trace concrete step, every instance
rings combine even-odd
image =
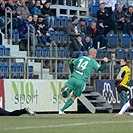
[[[49,74],[49,68],[43,68],[43,74]]]

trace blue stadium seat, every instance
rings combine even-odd
[[[72,17],[71,19],[70,17],[66,19],[66,26],[70,23],[72,22]]]
[[[10,48],[5,48],[4,51],[4,55],[6,56],[10,56]]]
[[[133,60],[133,49],[129,49],[127,55],[128,53],[128,59]]]
[[[61,17],[55,17],[54,22],[54,29],[59,30],[60,26]]]
[[[67,22],[67,17],[62,17],[60,20],[60,26],[61,24],[60,29],[62,29],[63,32],[66,28]]]
[[[103,70],[101,74],[102,74],[102,79],[109,79],[110,75],[110,66],[108,65],[107,64],[104,70]]]
[[[93,18],[86,18],[85,21],[87,26],[89,26],[91,22],[95,22],[97,21]]]
[[[90,12],[91,16],[96,17],[97,13],[97,12],[100,8],[100,4],[98,3],[90,3],[89,8],[90,8]]]
[[[121,65],[114,65],[114,79],[116,79],[116,75],[117,76],[119,72],[121,67],[119,66]]]
[[[25,71],[24,70],[24,63],[19,63],[21,69],[20,72],[20,78],[24,78]]]
[[[64,57],[69,58],[70,56],[69,52],[69,48],[67,47],[65,47],[64,56]]]
[[[64,72],[63,71],[63,64],[61,63],[59,63],[57,68],[57,72],[60,73]]]
[[[42,57],[47,57],[48,56],[47,51],[47,47],[43,47],[42,50]]]
[[[0,56],[4,56],[4,52],[5,46],[4,45],[0,45]]]
[[[12,62],[10,67],[11,73],[10,71],[11,77],[11,78],[15,78],[16,76],[16,63],[14,63]]]
[[[6,63],[3,63],[3,78],[7,78],[8,76],[8,63],[4,62]]]
[[[42,55],[42,47],[39,47],[39,46],[35,48],[35,56],[37,57],[41,57]]]
[[[115,34],[108,34],[106,35],[107,39],[107,46],[111,48],[116,48],[118,45],[118,36]]]
[[[64,56],[64,51],[65,51],[64,47],[59,47],[58,50],[58,57],[63,58]]]
[[[17,63],[16,64],[15,68],[16,70],[16,77],[18,80],[21,76],[21,64]]]
[[[56,47],[52,47],[52,57],[56,57]]]
[[[123,49],[117,49],[115,50],[116,58],[116,59],[127,58],[127,52]]]
[[[65,43],[68,47],[68,44],[70,44],[70,36],[67,34],[65,34],[64,37],[64,45]]]
[[[34,74],[33,73],[33,66],[28,66],[29,72],[29,77],[28,75],[29,79],[33,78]]]
[[[53,41],[57,44],[59,44],[59,35],[60,35],[59,31],[55,31],[53,35]]]
[[[65,32],[60,32],[59,38],[60,42],[60,44],[64,45],[62,44],[64,44],[64,40]]]
[[[119,37],[120,42],[120,46],[124,48],[129,48],[131,45],[131,37],[127,34],[120,34]]]

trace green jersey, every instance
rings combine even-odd
[[[75,78],[87,81],[90,76],[91,73],[93,69],[94,69],[98,70],[100,66],[97,61],[90,57],[82,56],[76,59],[72,62],[74,65],[74,70],[72,74],[72,77],[76,77]]]

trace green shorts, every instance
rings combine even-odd
[[[67,82],[66,84],[68,87],[68,91],[71,92],[73,91],[73,95],[76,95],[74,96],[79,97],[84,89],[84,88],[86,84],[87,83],[83,80],[76,79],[75,77],[71,77]]]

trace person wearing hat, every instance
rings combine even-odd
[[[132,98],[121,108],[120,112],[118,114],[116,114],[116,116],[123,115],[125,113],[126,115],[132,115],[133,116],[133,112],[131,113],[130,112],[126,112],[127,109],[132,108],[133,109],[133,98]],[[125,112],[126,112],[126,113]]]

